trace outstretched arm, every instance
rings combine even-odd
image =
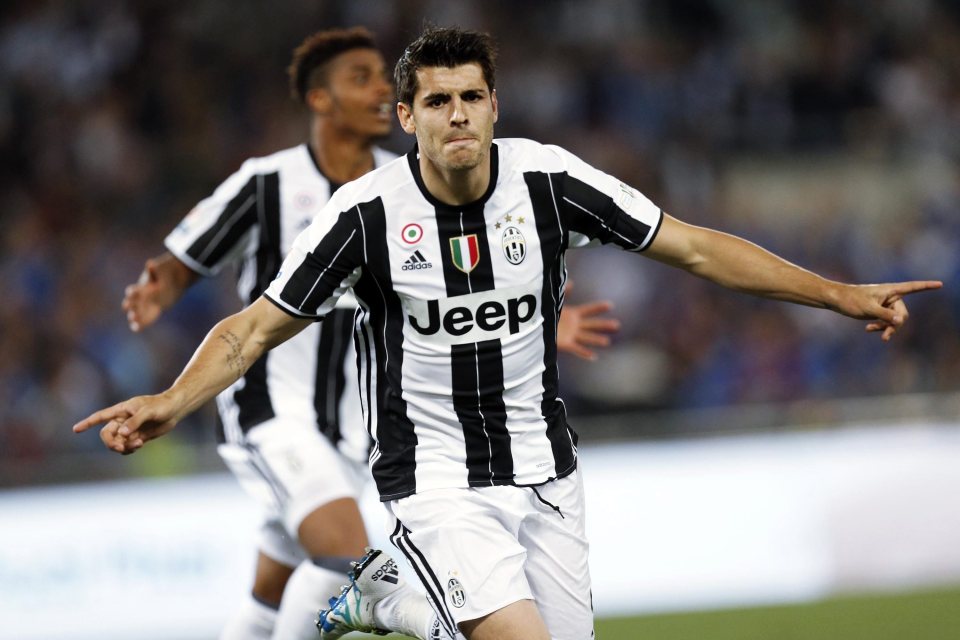
[[[646,252],[653,258],[732,289],[765,297],[832,310],[850,317],[867,321],[866,330],[882,332],[881,338],[887,342],[908,318],[908,311],[903,299],[908,294],[942,287],[940,281],[918,281],[887,284],[851,285],[828,280],[786,261],[754,244],[735,236],[704,228],[685,224],[665,214],[657,237]]]
[[[153,324],[163,312],[177,302],[186,290],[198,279],[199,275],[170,253],[166,252],[158,256],[147,260],[137,282],[126,287],[121,308],[125,311],[130,330],[137,332]]]
[[[73,426],[73,431],[79,433],[99,424],[106,424],[101,431],[101,439],[107,447],[120,453],[132,453],[149,441],[168,433],[178,422],[242,376],[263,353],[293,336],[307,326],[312,321],[294,318],[262,297],[251,305],[216,324],[207,335],[173,385],[161,394],[135,397],[96,412]]]

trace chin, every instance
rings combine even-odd
[[[447,167],[452,170],[469,170],[479,166],[483,158],[482,154],[472,154],[468,155],[462,154],[458,154],[447,159]]]

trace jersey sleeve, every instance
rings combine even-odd
[[[216,275],[226,266],[242,259],[248,251],[254,250],[255,232],[259,226],[258,211],[258,201],[262,194],[253,162],[248,160],[242,167],[219,186],[213,194],[199,202],[183,219],[165,239],[164,244],[169,251],[191,269],[204,276]]]
[[[301,318],[320,319],[336,306],[337,300],[353,286],[359,278],[365,259],[363,230],[357,212],[350,210],[337,213],[336,200],[331,200],[307,228],[296,238],[277,275],[264,293],[265,297],[290,314]]]
[[[562,157],[565,163],[560,207],[567,222],[569,247],[581,247],[599,243],[606,244],[611,243],[629,251],[641,252],[652,243],[662,222],[663,212],[640,192],[617,179],[589,165],[567,151],[553,147]]]

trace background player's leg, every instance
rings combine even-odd
[[[279,640],[314,640],[317,636],[315,622],[318,611],[327,606],[329,598],[338,594],[341,586],[347,583],[347,573],[350,562],[362,556],[367,545],[366,533],[357,503],[353,498],[340,498],[325,504],[310,512],[301,522],[298,529],[300,543],[310,557],[297,567],[286,586],[282,600],[273,637]]]
[[[252,593],[231,618],[219,636],[220,640],[269,640],[273,633],[279,606],[284,588],[294,570],[259,551]]]

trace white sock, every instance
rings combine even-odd
[[[248,595],[246,600],[236,613],[229,621],[219,636],[219,640],[269,640],[273,632],[278,610],[255,599],[252,595]]]
[[[400,588],[379,601],[374,608],[374,617],[380,627],[387,629],[423,640],[449,640],[450,636],[439,623],[438,617],[424,595],[412,588],[409,584],[403,583]]]
[[[327,607],[329,598],[338,594],[341,586],[348,582],[345,574],[319,567],[309,560],[305,560],[298,565],[285,587],[272,638],[276,640],[316,640],[318,633],[316,625],[318,611]]]

